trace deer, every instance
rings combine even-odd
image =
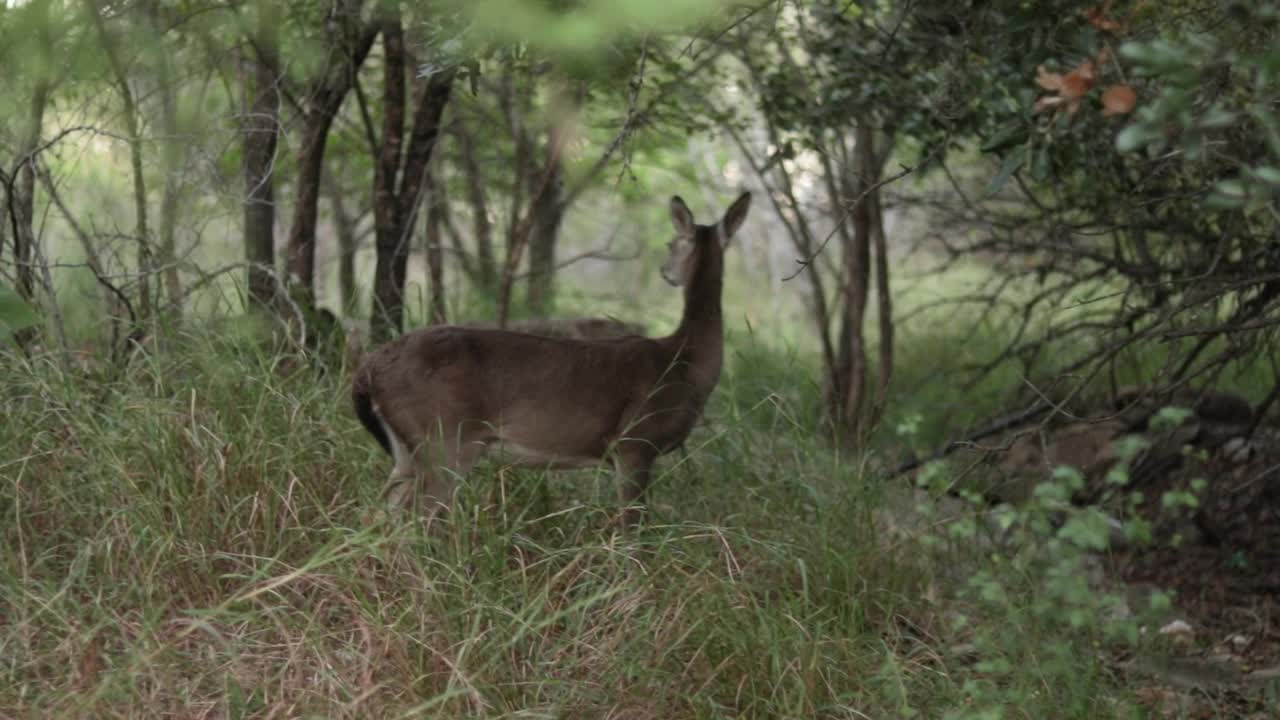
[[[657,458],[684,445],[718,382],[723,363],[724,329],[721,303],[725,249],[748,215],[751,193],[740,195],[715,225],[700,225],[679,195],[670,198],[670,215],[675,231],[660,273],[668,283],[683,288],[683,312],[675,331],[664,337],[557,338],[497,329],[434,325],[408,333],[368,354],[352,379],[352,400],[357,419],[391,457],[394,465],[382,499],[395,511],[416,506],[430,517],[449,509],[457,483],[490,446],[497,446],[510,464],[555,470],[613,465],[624,529],[636,525],[645,511],[646,492]]]
[[[628,322],[609,316],[602,317],[532,318],[510,322],[505,329],[528,334],[565,338],[584,339],[631,335],[644,335],[646,331],[645,326],[639,323]],[[479,328],[498,328],[497,324],[490,321],[472,321],[457,324],[464,327]]]

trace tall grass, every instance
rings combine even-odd
[[[835,455],[816,442],[811,417],[817,394],[794,379],[812,373],[804,361],[739,334],[722,385],[686,452],[663,460],[653,491],[651,518],[638,533],[618,533],[612,521],[618,509],[607,473],[589,471],[549,475],[485,465],[474,473],[445,522],[431,527],[374,512],[389,462],[348,414],[343,373],[286,369],[243,337],[195,333],[173,354],[145,360],[111,385],[69,376],[51,363],[5,357],[4,422],[0,424],[0,533],[0,715],[19,717],[431,717],[800,718],[965,717],[980,670],[948,652],[947,605],[933,561],[917,545],[886,534],[877,519],[885,491],[860,458]],[[1098,717],[1111,712],[1109,685],[1095,673],[1081,672],[1070,704],[1051,694],[1013,716]],[[1057,650],[1087,669],[1092,660],[1067,644]]]

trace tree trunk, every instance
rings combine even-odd
[[[360,0],[351,0],[337,18],[347,40],[336,40],[336,62],[328,68],[324,77],[314,83],[309,93],[310,101],[303,118],[302,140],[298,153],[298,172],[292,221],[288,236],[288,271],[291,283],[303,303],[314,305],[315,240],[319,199],[325,152],[329,131],[342,104],[354,83],[357,72],[367,56],[378,33],[378,26],[358,27]]]
[[[875,276],[877,296],[877,309],[879,332],[879,365],[877,394],[871,418],[872,423],[878,423],[888,402],[888,390],[892,378],[894,362],[894,327],[892,312],[887,244],[884,227],[883,208],[879,191],[872,193],[872,228],[875,256]]]
[[[461,163],[466,182],[468,201],[471,206],[474,239],[476,247],[475,254],[476,276],[473,281],[485,296],[490,296],[497,286],[497,273],[492,234],[492,225],[489,218],[485,182],[472,136],[460,117],[454,115],[458,121],[455,126]]]
[[[0,258],[3,258],[6,249],[9,245],[8,240],[9,232],[12,225],[12,220],[9,209],[11,201],[9,191],[9,187],[7,183],[8,178],[0,169]]]
[[[443,246],[444,242],[443,229],[446,214],[444,194],[438,190],[443,186],[429,165],[426,178],[425,191],[427,196],[428,208],[424,225],[426,261],[430,278],[430,310],[429,323],[434,324],[444,324],[447,320],[446,296],[445,291]]]
[[[563,202],[564,188],[564,175],[560,149],[564,144],[564,136],[571,131],[569,126],[582,101],[581,94],[561,85],[549,113],[547,133],[545,174],[547,185],[541,194],[531,185],[533,224],[531,232],[527,304],[534,315],[545,316],[551,311],[554,297],[554,282],[556,247],[565,209]]]
[[[339,185],[330,181],[329,186],[330,203],[332,208],[339,247],[339,283],[340,305],[345,315],[350,316],[358,303],[355,266],[355,257],[358,249],[357,220],[350,215],[343,197],[344,189]]]
[[[530,76],[525,88],[518,87],[515,78],[514,61],[505,66],[499,87],[499,105],[513,143],[513,159],[511,195],[508,213],[506,258],[497,291],[497,327],[505,327],[510,313],[515,275],[521,264],[523,253],[529,241],[533,218],[532,209],[525,210],[525,190],[527,181],[532,194],[531,205],[539,202],[547,187],[546,178],[553,167],[558,167],[558,159],[550,158],[548,166],[540,172],[533,167],[531,161],[531,143],[525,123],[531,100],[529,88],[535,80]],[[556,146],[549,143],[549,153],[558,153]]]
[[[556,247],[563,215],[563,208],[560,203],[563,189],[563,166],[558,158],[548,158],[550,165],[547,169],[548,187],[541,197],[537,197],[532,209],[533,221],[530,242],[528,293],[527,299],[530,310],[534,315],[546,316],[552,308]],[[554,146],[555,142],[548,142],[548,149]]]
[[[21,163],[13,189],[12,208],[17,214],[14,240],[17,292],[28,302],[33,300],[35,278],[32,264],[36,239],[34,227],[35,167],[39,147],[44,114],[48,100],[49,84],[38,80],[32,92],[26,124],[18,151],[18,158]]]
[[[183,150],[179,137],[179,126],[177,108],[177,96],[169,53],[163,45],[157,44],[158,51],[153,59],[157,76],[160,111],[162,169],[164,176],[159,222],[159,249],[165,295],[167,302],[166,314],[170,320],[176,321],[181,317],[183,297],[176,250],[176,228],[181,189],[179,174]],[[148,3],[147,10],[153,30],[159,38],[166,31],[157,2]]]
[[[245,239],[244,244],[245,258],[248,264],[248,287],[250,304],[262,308],[271,308],[275,301],[275,237],[274,170],[280,123],[279,107],[280,103],[278,57],[271,16],[261,19],[262,25],[254,42],[255,57],[245,84],[247,112],[244,128],[244,163],[246,190],[243,206]]]
[[[424,84],[420,82],[409,141],[402,154],[405,106],[405,54],[402,24],[398,7],[392,6],[381,24],[385,55],[384,126],[376,164],[374,183],[374,210],[376,245],[373,304],[370,322],[370,336],[376,341],[385,340],[403,329],[404,295],[411,236],[426,180],[427,169],[439,134],[440,121],[451,94],[455,71],[451,69],[433,73]]]
[[[403,304],[403,289],[407,270],[408,246],[397,184],[403,138],[406,94],[404,37],[398,5],[389,11],[390,16],[381,23],[384,63],[383,127],[375,168],[373,199],[376,241],[376,265],[374,279],[373,305],[370,322],[371,339],[383,342],[402,326]]]
[[[327,108],[314,108],[305,115],[302,141],[298,153],[298,164],[292,220],[287,238],[287,269],[290,287],[300,295],[299,299],[309,304],[314,301],[315,241],[318,218],[318,205],[327,139],[334,116]]]
[[[148,210],[147,195],[143,170],[143,151],[140,125],[135,97],[130,86],[128,74],[116,51],[115,43],[105,27],[104,14],[94,0],[85,0],[86,9],[90,14],[109,66],[122,97],[126,139],[130,149],[130,153],[135,211],[135,231],[137,244],[138,288],[139,295],[138,322],[144,325],[152,318],[152,300],[150,289],[150,282],[153,266],[148,225]]]
[[[847,185],[844,202],[852,204],[853,232],[844,248],[841,276],[841,314],[837,362],[828,391],[828,409],[832,419],[837,439],[860,444],[873,421],[871,409],[867,406],[868,366],[864,329],[870,287],[871,257],[878,193],[875,186],[878,181],[883,158],[877,157],[874,144],[874,129],[861,122],[855,132],[855,175]],[[886,302],[881,308],[887,313],[888,307]],[[887,382],[887,376],[882,376],[882,382]]]

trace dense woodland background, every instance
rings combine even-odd
[[[710,0],[313,0],[223,2],[12,0],[0,3],[0,393],[6,411],[0,425],[0,716],[993,717],[1264,717],[1276,712],[1276,626],[1280,363],[1280,5],[1274,2]],[[617,535],[607,473],[535,474],[494,465],[475,475],[444,538],[372,512],[389,462],[353,421],[345,400],[350,371],[365,349],[410,329],[444,321],[563,331],[571,317],[613,317],[657,336],[675,327],[681,298],[657,274],[671,230],[666,201],[677,193],[709,224],[742,189],[756,193],[750,218],[726,257],[727,368],[701,428],[663,467],[649,528]]]

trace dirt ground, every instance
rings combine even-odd
[[[1273,717],[1265,712],[1269,699],[1273,708],[1280,682],[1280,429],[1265,425],[1254,432],[1247,445],[1199,452],[1189,446],[1178,464],[1163,471],[1135,477],[1133,488],[1147,496],[1139,512],[1153,524],[1154,543],[1147,547],[1127,549],[1113,553],[1106,563],[1113,577],[1130,584],[1174,591],[1177,615],[1189,628],[1170,662],[1158,667],[1137,667],[1152,685],[1144,688],[1156,717]],[[1198,508],[1172,512],[1162,509],[1158,499],[1166,492],[1188,489],[1196,479],[1206,481]]]
[[[1074,499],[1080,504],[1096,504],[1119,516],[1130,506],[1151,525],[1153,542],[1140,545],[1119,544],[1099,560],[1109,583],[1124,588],[1136,602],[1154,590],[1173,591],[1173,616],[1160,634],[1167,639],[1167,658],[1106,657],[1117,673],[1136,685],[1139,698],[1156,718],[1270,718],[1280,704],[1280,415],[1274,412],[1255,424],[1256,410],[1240,397],[1224,393],[1203,393],[1197,398],[1128,398],[1112,406],[1076,409],[1080,420],[1025,425],[973,443],[950,455],[953,466],[965,472],[980,468],[982,490],[992,502],[1021,503],[1050,468],[1071,464],[1085,475],[1086,486]],[[1128,484],[1121,487],[1106,479],[1119,460],[1116,449],[1127,435],[1143,438],[1148,446],[1128,463]],[[1168,404],[1190,408],[1187,418],[1162,425],[1157,411]],[[1196,498],[1194,507],[1169,507],[1163,498],[1180,492]],[[1126,501],[1136,492],[1143,499],[1133,507]]]

